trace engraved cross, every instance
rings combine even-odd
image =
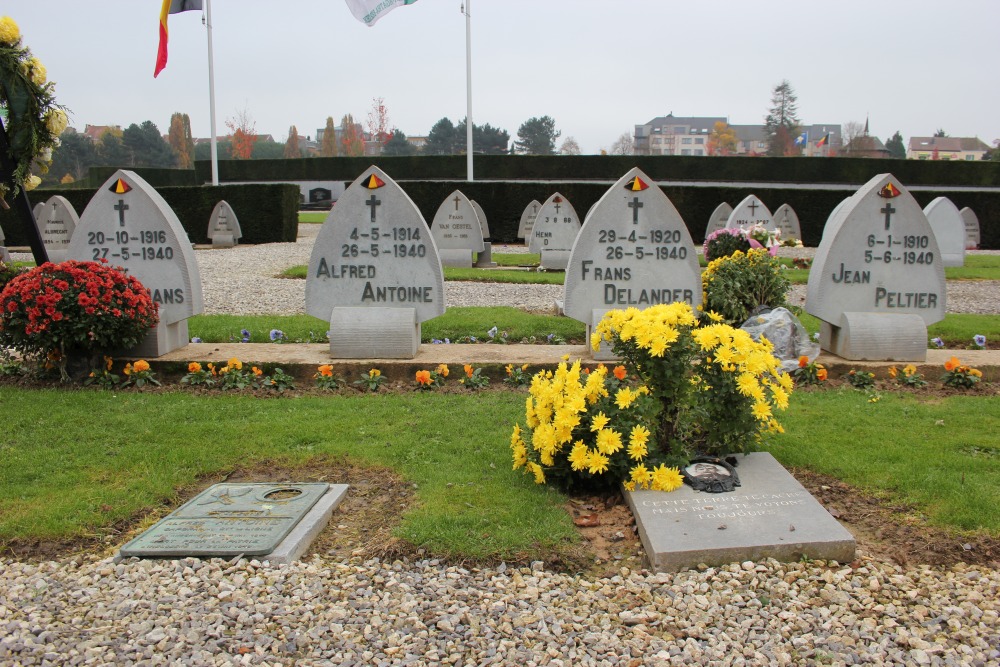
[[[370,198],[364,204],[371,207],[371,222],[376,222],[376,207],[381,204],[381,200],[377,199],[373,193]]]
[[[123,227],[125,226],[125,211],[129,209],[129,205],[125,204],[123,199],[120,199],[118,204],[115,204],[113,208],[119,212],[119,218],[120,226]]]
[[[634,196],[633,200],[626,205],[633,209],[633,225],[638,223],[639,208],[642,208],[644,205],[637,196]]]
[[[885,214],[885,228],[887,231],[890,227],[890,217],[892,213],[897,211],[891,206],[891,202],[887,202],[885,207],[881,208],[880,212]]]

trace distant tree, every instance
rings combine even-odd
[[[848,157],[871,156],[875,146],[874,140],[867,133],[866,128],[866,124],[859,121],[848,121],[843,125],[842,136],[843,143],[840,153],[841,156]]]
[[[948,135],[944,129],[940,128],[934,133],[933,137],[940,138],[948,137]]]
[[[88,168],[98,163],[98,156],[94,142],[84,135],[67,129],[60,137],[61,141],[60,145],[53,150],[53,159],[48,173],[42,179],[44,185],[51,185],[69,176],[73,182],[85,178]]]
[[[231,153],[232,159],[251,159],[254,145],[258,138],[254,122],[247,108],[245,108],[236,112],[236,117],[225,120],[225,124],[230,131]]]
[[[799,120],[797,116],[797,98],[791,85],[787,80],[783,80],[772,90],[771,106],[765,118],[764,130],[765,138],[768,147],[767,156],[788,156],[798,154],[799,150],[794,143],[795,137],[799,136]]]
[[[131,162],[127,151],[122,140],[122,130],[116,126],[109,126],[101,135],[96,145],[98,164],[105,166],[134,166]]]
[[[288,137],[284,146],[283,157],[287,159],[294,159],[303,157],[300,145],[300,138],[295,125],[292,125],[289,130]]]
[[[903,140],[903,138],[899,131],[895,131],[897,132],[884,143],[892,158],[905,159],[906,155],[906,149]]]
[[[327,117],[326,124],[323,134],[320,153],[321,157],[336,157],[338,153],[334,121],[332,117]]]
[[[615,155],[632,155],[634,152],[634,145],[632,135],[628,132],[624,132],[615,140],[610,149],[610,154]]]
[[[564,139],[559,149],[559,155],[581,155],[581,150],[579,145],[573,136],[571,136]]]
[[[555,129],[555,120],[548,116],[539,117],[533,117],[523,123],[518,129],[518,139],[514,143],[515,152],[522,154],[545,155],[555,155],[555,142],[562,133]]]
[[[268,140],[258,140],[254,145],[251,159],[282,159],[284,152],[284,144],[270,139]]]
[[[216,145],[217,155],[219,160],[226,160],[231,159],[231,151],[232,147],[230,139],[225,138],[217,139]],[[194,154],[196,160],[201,161],[211,160],[211,144],[207,141],[196,143]],[[259,142],[254,147],[256,152]],[[280,151],[277,157],[281,157]]]
[[[174,112],[171,117],[168,135],[168,141],[177,156],[177,166],[183,169],[189,169],[193,167],[194,156],[193,153],[193,143],[190,136],[185,133],[187,129],[184,122],[185,114],[178,112]]]
[[[424,153],[430,155],[441,155],[456,154],[460,152],[460,146],[464,146],[464,124],[463,133],[460,138],[451,120],[445,117],[435,123],[428,134],[427,141],[423,149]]]
[[[372,107],[369,112],[366,125],[371,138],[383,146],[387,142],[391,135],[391,128],[387,108],[384,102],[384,98],[379,97],[372,100]]]
[[[706,146],[709,155],[714,155],[725,156],[735,154],[737,149],[738,140],[735,131],[728,123],[721,121],[717,121],[714,125]]]
[[[170,168],[176,165],[176,155],[170,145],[164,139],[156,125],[151,121],[147,120],[138,125],[132,124],[122,132],[122,143],[128,155],[132,166],[140,166]]]
[[[188,155],[192,156],[192,168],[193,166],[193,157],[195,153],[195,143],[191,126],[190,116],[185,112],[182,117],[183,118],[184,134],[188,145],[187,150]]]
[[[341,125],[342,129],[341,148],[340,152],[343,156],[350,157],[364,156],[365,151],[363,131],[361,125],[355,122],[351,114],[347,114],[342,118]]]
[[[412,155],[417,152],[416,147],[411,144],[407,139],[405,134],[396,127],[391,132],[388,140],[383,144],[382,155],[389,156],[403,156]]]
[[[490,124],[480,125],[473,124],[473,153],[478,154],[490,154],[495,155],[508,154],[509,134],[504,130],[492,127]],[[467,138],[466,121],[464,118],[455,128],[456,153],[467,153]]]
[[[983,160],[1000,161],[1000,138],[993,141],[994,148],[988,151],[983,155]]]

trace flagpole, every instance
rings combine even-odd
[[[212,40],[211,0],[205,0],[205,5],[207,34],[208,66],[210,97],[211,160],[212,182],[213,187],[219,185],[218,166],[218,157],[216,127],[215,104],[214,67],[214,60]]]
[[[466,119],[467,129],[467,179],[470,183],[474,180],[473,169],[473,129],[472,106],[472,80],[471,57],[471,12],[470,8],[471,0],[465,0],[466,36],[467,97],[467,115]]]

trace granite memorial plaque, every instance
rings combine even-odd
[[[339,502],[347,486],[322,483],[220,483],[207,489],[121,548],[119,558],[248,557],[257,557],[262,560],[281,551],[280,547],[302,522],[313,523],[318,519],[325,525],[333,508],[330,501]],[[311,517],[312,509],[322,508],[325,517]],[[311,526],[309,542],[322,526]],[[309,546],[299,544],[299,554]]]
[[[924,208],[924,212],[936,238],[941,255],[941,262],[944,267],[958,267],[964,265],[966,242],[966,232],[965,223],[957,206],[948,197],[937,197]]]
[[[733,207],[726,202],[721,202],[712,213],[706,228],[705,236],[706,238],[713,233],[722,229],[726,228],[729,218],[733,211]]]
[[[973,250],[978,249],[980,241],[980,226],[978,218],[974,211],[968,207],[964,207],[960,212],[965,226],[966,240],[966,250]]]
[[[701,565],[718,566],[735,562],[756,561],[771,558],[784,562],[794,562],[806,558],[832,560],[847,563],[854,558],[856,545],[854,537],[796,480],[769,453],[759,452],[736,456],[740,485],[731,492],[719,493],[698,492],[686,485],[672,492],[642,490],[624,493],[635,517],[641,541],[652,569],[658,572],[672,572]]]
[[[805,310],[821,320],[820,344],[823,349],[849,360],[922,361],[926,358],[927,338],[926,326],[944,318],[946,295],[944,273],[937,242],[926,217],[914,198],[891,174],[881,174],[869,181],[833,216],[817,251],[809,276]]]
[[[735,206],[727,221],[726,227],[747,229],[758,224],[771,231],[775,228],[771,213],[759,198],[751,194]]]
[[[530,239],[530,234],[537,216],[538,211],[541,207],[541,203],[536,200],[532,200],[524,210],[520,216],[517,237],[523,240]]]
[[[431,232],[443,266],[472,267],[473,253],[484,251],[484,236],[476,213],[471,201],[459,190],[455,190],[439,206],[432,221]]]
[[[372,166],[348,187],[328,215],[317,236],[308,267],[306,287],[306,309],[308,313],[331,323],[330,338],[331,354],[338,358],[370,359],[383,358],[414,358],[420,344],[420,323],[444,313],[445,305],[443,272],[434,239],[418,208],[397,183],[379,168]]]
[[[581,227],[581,223],[573,206],[560,193],[555,193],[546,200],[540,208],[532,231],[529,252],[540,254],[540,267],[545,270],[565,270],[575,241]]]
[[[474,200],[469,200],[475,211],[481,227],[484,240],[484,246],[483,250],[478,252],[475,264],[477,268],[494,268],[498,265],[492,259],[492,247],[491,236],[486,215],[481,205]]]
[[[772,215],[775,228],[780,232],[780,241],[791,240],[802,240],[801,230],[799,218],[789,204],[785,203],[780,206]]]
[[[131,171],[119,170],[104,183],[84,210],[67,252],[67,259],[94,261],[105,259],[112,265],[122,267],[150,290],[153,301],[157,303],[160,321],[142,343],[128,353],[134,356],[156,357],[188,344],[187,318],[203,312],[202,284],[195,255],[187,235],[176,215],[165,201],[146,181]]]
[[[221,200],[215,206],[211,214],[207,235],[213,246],[223,248],[236,246],[242,235],[239,222],[235,213],[227,201]]]
[[[639,168],[633,168],[621,178],[599,199],[576,238],[568,263],[564,289],[564,310],[566,315],[586,324],[588,342],[592,330],[608,310],[635,307],[641,309],[654,305],[683,301],[696,308],[701,302],[702,292],[699,264],[693,242],[681,216],[665,194]],[[594,358],[611,358],[610,352],[602,348]]]
[[[36,220],[42,231],[41,236],[49,261],[55,263],[60,262],[66,259],[71,239],[79,222],[79,217],[70,202],[61,196],[57,195],[48,199],[42,206],[40,218]]]

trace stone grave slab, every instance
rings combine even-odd
[[[79,217],[72,205],[65,197],[57,195],[49,198],[41,207],[41,217],[36,219],[36,223],[41,230],[41,238],[50,262],[58,263],[66,259],[72,237],[79,222]]]
[[[421,322],[444,313],[445,304],[443,271],[434,239],[418,208],[397,183],[377,166],[366,169],[341,195],[319,230],[309,262],[305,294],[307,313],[331,323],[331,355],[337,358],[365,359],[380,358],[413,358],[419,346]],[[387,316],[386,309],[395,309]]]
[[[767,452],[738,455],[736,470],[741,484],[731,492],[717,493],[698,492],[686,485],[672,492],[642,490],[624,493],[635,518],[641,541],[652,569],[659,572],[673,572],[703,564],[710,566],[772,558],[784,562],[795,562],[804,557],[849,562],[855,555],[855,538],[811,494]]]
[[[700,270],[694,245],[683,219],[669,199],[644,172],[635,167],[618,180],[596,203],[576,239],[567,265],[563,308],[566,315],[588,325],[587,338],[607,310],[633,307],[641,309],[654,305],[683,301],[697,308],[702,298]],[[612,359],[611,352],[602,348],[594,358]]]
[[[286,563],[298,558],[328,521],[333,510],[342,501],[348,485],[332,485],[325,483],[223,483],[214,485],[189,501],[120,549],[119,558],[250,557],[269,561],[273,564]]]
[[[770,211],[756,195],[751,194],[735,206],[727,221],[726,227],[747,229],[754,226],[759,225],[769,230],[775,229],[774,222]]]
[[[707,224],[705,234],[706,238],[713,233],[722,229],[726,228],[729,218],[733,211],[733,207],[726,202],[721,202],[712,213]]]
[[[780,241],[790,240],[802,240],[800,221],[796,213],[789,204],[785,203],[778,207],[772,215],[775,227],[780,233]]]
[[[494,268],[498,265],[492,259],[492,250],[491,235],[486,215],[481,205],[474,200],[470,200],[475,211],[481,227],[484,240],[484,249],[477,254],[475,266],[479,268]]]
[[[977,214],[969,207],[964,207],[960,212],[965,226],[966,240],[966,250],[971,250],[978,249],[980,241],[980,225]]]
[[[177,216],[156,190],[134,172],[119,169],[100,187],[83,212],[67,252],[67,259],[90,261],[105,259],[113,266],[120,266],[140,281],[151,293],[153,301],[157,303],[160,322],[137,347],[122,353],[142,357],[157,357],[188,344],[187,318],[203,312],[202,284],[196,258],[189,239]]]
[[[212,243],[213,247],[223,248],[236,246],[242,234],[238,218],[230,205],[225,200],[221,200],[215,206],[211,214],[207,234]]]
[[[966,230],[965,223],[957,206],[948,197],[937,197],[923,209],[936,238],[941,255],[942,264],[946,267],[956,267],[964,265],[966,242]]]
[[[533,227],[529,247],[530,252],[540,254],[540,267],[546,270],[565,270],[574,244],[581,227],[579,218],[573,206],[558,192],[549,197],[540,208]]]
[[[532,200],[524,210],[520,216],[517,234],[517,238],[523,239],[529,239],[538,211],[541,207],[541,203],[536,200]]]
[[[914,198],[891,174],[880,174],[863,186],[831,217],[816,253],[808,283],[805,310],[821,320],[820,343],[822,349],[850,360],[897,361],[923,361],[926,357],[927,326],[944,318],[946,291],[941,256],[930,224]]]
[[[454,190],[439,206],[432,221],[431,232],[443,265],[470,268],[472,264],[473,253],[484,251],[485,246],[482,228],[472,202],[459,190]]]

